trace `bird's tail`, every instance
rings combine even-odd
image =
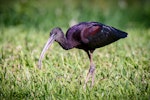
[[[120,38],[124,38],[127,37],[128,33],[125,32],[112,27],[113,34],[114,32],[116,36]]]

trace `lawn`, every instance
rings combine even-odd
[[[35,11],[30,10],[31,5],[24,8],[29,8],[22,11],[14,10],[16,12],[11,12],[10,10],[6,10],[10,13],[1,13],[0,22],[1,22],[0,33],[0,100],[34,99],[59,100],[118,100],[122,99],[127,100],[146,100],[150,99],[150,53],[149,55],[150,47],[150,30],[145,23],[141,26],[138,25],[134,26],[134,25],[139,23],[128,23],[124,24],[128,19],[121,21],[121,17],[126,18],[126,16],[122,15],[121,11],[119,11],[113,16],[114,20],[111,21],[109,15],[100,15],[94,14],[98,11],[93,12],[90,10],[86,12],[82,19],[81,12],[74,11],[74,13],[69,10],[64,7],[65,14],[59,15],[60,11],[59,7],[56,11],[58,14],[57,18],[53,17],[51,13],[43,12],[44,7],[40,13]],[[84,82],[89,68],[89,60],[86,53],[83,50],[73,49],[66,51],[61,48],[58,43],[54,43],[46,54],[43,60],[43,65],[41,71],[37,67],[39,57],[44,45],[49,37],[49,33],[52,28],[57,26],[61,27],[64,32],[66,32],[70,23],[75,22],[86,21],[96,19],[93,21],[101,21],[108,25],[112,25],[128,33],[128,37],[120,40],[114,43],[104,47],[97,49],[94,53],[93,58],[96,65],[96,69],[95,84],[93,88],[90,87],[90,81],[89,81],[86,89],[83,89]],[[20,12],[30,11],[24,15],[23,20],[21,20]],[[26,16],[32,14],[41,14],[36,18],[31,18],[34,16]],[[94,16],[88,15],[90,11]],[[9,16],[9,14],[13,14],[13,18]],[[76,17],[72,19],[72,13]],[[18,18],[19,23],[14,19]],[[15,9],[21,9],[17,8],[20,4],[16,4],[18,5]],[[45,16],[45,19],[41,19]],[[64,16],[69,16],[67,18]]]

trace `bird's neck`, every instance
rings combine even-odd
[[[69,42],[65,36],[64,34],[58,41],[57,41],[62,48],[66,50],[73,48],[72,47]]]

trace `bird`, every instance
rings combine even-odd
[[[57,27],[52,29],[51,33],[50,31],[50,36],[43,49],[40,55],[40,56],[38,64],[38,68],[41,69],[42,62],[43,56],[44,58],[45,53],[50,46],[51,46],[54,41],[58,42],[61,47],[66,50],[71,50],[69,49],[75,48],[84,50],[87,54],[90,61],[90,65],[89,70],[86,77],[84,85],[84,89],[86,86],[88,81],[91,76],[91,87],[95,86],[94,85],[95,69],[95,65],[93,61],[93,57],[92,55],[95,50],[96,49],[98,48],[103,47],[116,41],[122,38],[126,38],[128,34],[129,33],[120,30],[111,26],[109,26],[99,22],[81,22],[71,27],[67,30],[66,35],[63,32],[61,28]]]

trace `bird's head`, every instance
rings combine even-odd
[[[43,49],[40,56],[38,66],[40,70],[41,68],[42,60],[44,56],[44,55],[47,50],[52,44],[55,40],[56,41],[58,42],[61,38],[63,35],[63,33],[61,29],[57,27],[58,28],[54,28],[50,33],[50,36]]]
[[[50,37],[54,39],[54,40],[58,42],[61,38],[62,36],[63,38],[63,33],[61,29],[62,28],[57,27],[53,29],[50,33]]]

